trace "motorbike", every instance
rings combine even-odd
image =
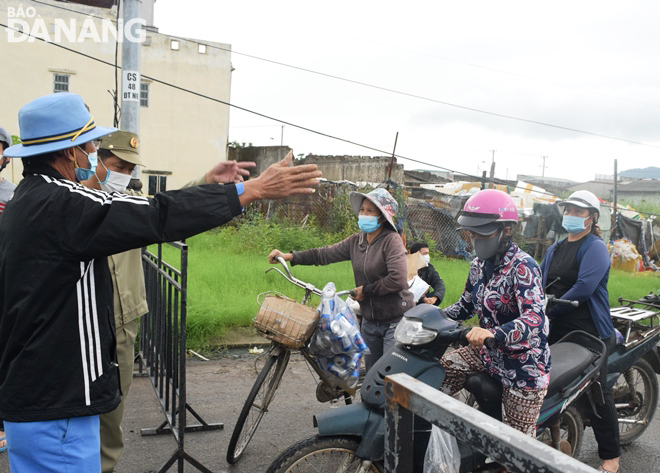
[[[318,434],[293,445],[280,454],[268,468],[267,473],[292,473],[313,472],[382,473],[385,441],[385,376],[396,373],[405,373],[435,388],[440,388],[445,374],[440,359],[451,345],[466,343],[467,328],[444,316],[442,309],[424,304],[410,309],[400,321],[395,334],[397,345],[377,362],[367,374],[361,387],[361,403],[323,412],[314,416],[314,425],[318,430]],[[587,409],[595,410],[595,403],[603,403],[602,389],[597,377],[605,362],[606,347],[602,341],[584,332],[572,332],[551,347],[552,363],[550,382],[537,425],[537,438],[574,457],[579,453],[587,422]],[[660,360],[656,346],[660,338],[660,324],[649,327],[637,321],[619,319],[618,324],[628,333],[624,341],[610,354],[606,368],[622,426],[632,428],[621,432],[622,444],[629,443],[643,433],[653,416],[658,398],[656,373],[660,373]],[[467,378],[468,401],[482,411],[501,420],[501,385],[486,373],[479,373]],[[461,473],[476,471],[498,471],[499,465],[490,463],[485,455],[466,444],[458,442],[461,458]],[[431,424],[416,417],[414,425],[414,472],[421,472]],[[494,339],[487,339],[487,344],[495,343]]]

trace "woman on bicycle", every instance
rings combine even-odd
[[[329,246],[285,254],[275,249],[268,255],[271,265],[277,262],[276,257],[280,256],[293,265],[326,265],[337,262],[351,260],[353,269],[357,295],[355,298],[359,303],[363,319],[361,329],[365,341],[371,353],[365,360],[367,371],[388,350],[394,346],[394,332],[397,324],[407,310],[414,306],[412,293],[408,290],[406,250],[393,222],[398,206],[396,201],[386,189],[378,188],[366,194],[351,192],[350,197],[351,207],[358,217],[358,225],[361,231],[352,235],[340,242]]]
[[[568,237],[548,248],[541,266],[544,284],[548,284],[547,293],[563,299],[579,301],[579,306],[558,305],[547,310],[551,328],[549,342],[553,344],[572,331],[581,330],[601,339],[611,352],[616,343],[612,320],[610,316],[609,297],[607,287],[609,275],[610,261],[607,246],[600,238],[600,231],[597,226],[600,210],[599,200],[592,192],[581,190],[570,195],[568,199],[558,204],[563,212],[562,226],[568,233]],[[605,403],[601,405],[596,403],[596,415],[590,415],[591,422],[598,445],[599,455],[602,461],[600,471],[618,473],[620,452],[619,430],[616,407],[606,380],[607,372],[603,370],[600,377]]]
[[[476,314],[479,319],[479,326],[472,329],[467,336],[470,345],[446,354],[441,361],[447,372],[440,390],[453,396],[462,388],[468,376],[476,372],[485,371],[503,384],[502,409],[503,422],[530,436],[535,437],[537,419],[547,390],[550,371],[550,353],[547,343],[548,326],[544,311],[544,296],[540,269],[534,259],[518,247],[512,240],[512,234],[518,220],[516,205],[509,195],[499,190],[482,190],[469,198],[459,219],[460,229],[468,231],[477,256],[472,262],[464,293],[459,301],[446,309],[446,315],[456,320],[465,320]],[[487,338],[495,338],[495,348],[485,348],[484,343]]]

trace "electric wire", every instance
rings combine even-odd
[[[485,178],[476,176],[472,174],[454,170],[446,167],[396,154],[350,140],[332,135],[276,118],[197,92],[162,80],[151,76],[141,75],[145,78],[157,83],[215,102],[280,123],[315,134],[373,151],[397,158],[450,172],[454,174],[476,179],[484,183],[505,185],[504,186],[524,189],[524,187],[514,186],[510,186],[510,181],[494,178]],[[121,67],[112,63],[99,58],[65,46],[58,43],[47,41],[43,38],[22,32],[18,29],[10,27],[4,23],[0,23],[0,27],[19,32],[42,42],[65,50],[103,64],[121,69]],[[540,194],[555,197],[555,195],[549,192],[534,191]],[[646,212],[636,212],[641,214],[656,215]]]
[[[650,144],[624,138],[616,137],[545,122],[529,119],[514,116],[453,103],[403,91],[346,78],[335,75],[297,66],[292,65],[229,49],[203,43],[193,40],[169,35],[165,35],[172,38],[197,44],[203,45],[209,48],[217,49],[281,66],[349,83],[408,97],[473,112],[520,122],[533,124],[562,130],[577,133],[644,146],[656,148],[660,148],[660,146]],[[36,0],[30,0],[36,3],[47,4]],[[62,8],[68,11],[76,11],[70,9]]]
[[[481,69],[534,81],[571,89],[584,93],[597,95],[613,99],[632,103],[655,108],[660,108],[660,105],[635,100],[613,95],[582,88],[563,83],[526,75],[469,62],[446,57],[393,45],[362,38],[355,37],[322,30],[317,30],[310,28],[306,28],[315,31],[319,31],[328,34],[342,36],[357,41],[374,44],[383,47],[395,49],[406,52],[426,56],[433,58]]]
[[[386,151],[343,138],[302,126],[236,105],[211,96],[182,87],[157,78],[146,75],[141,76],[145,78],[157,83],[209,100],[255,115],[280,123],[315,134],[381,153],[384,155],[391,155],[391,152]],[[44,43],[57,47],[109,66],[115,67],[113,63],[68,47],[61,44],[47,41],[40,37],[29,34],[8,26],[0,22],[0,27],[2,27],[25,34]],[[395,157],[417,163],[462,175],[473,177],[473,174],[459,172],[445,167],[395,154]]]
[[[591,90],[584,89],[579,87],[513,72],[473,63],[410,49],[346,35],[337,35],[343,36],[352,40],[369,43],[384,47],[401,50],[405,52],[417,54],[472,67],[522,78],[528,80],[540,82],[556,86],[568,88],[577,91],[641,105],[660,109],[660,105],[635,100]],[[151,33],[153,33],[204,46],[208,48],[217,49],[230,52],[263,61],[272,62],[271,60],[232,50],[213,45],[189,38],[184,38],[156,31]],[[67,11],[99,19],[104,19],[106,18],[64,7],[51,4],[37,0],[28,0],[34,3],[40,4]],[[291,65],[276,62],[274,63],[288,67],[297,67]],[[324,74],[316,71],[301,69],[311,73]],[[338,34],[320,30],[312,30],[313,31],[320,31],[326,34]]]

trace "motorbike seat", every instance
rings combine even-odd
[[[577,379],[581,374],[595,362],[597,355],[588,349],[576,343],[566,342],[560,342],[551,346],[551,364],[550,381],[546,398],[548,398],[561,391],[567,386]]]
[[[551,346],[551,366],[550,381],[546,399],[559,392],[574,381],[594,363],[598,355],[581,345],[569,342],[560,342]],[[502,384],[483,371],[469,376],[465,383],[464,388],[474,396],[476,401],[479,406],[479,410],[501,421]]]

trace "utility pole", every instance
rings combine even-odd
[[[494,188],[494,183],[495,163],[495,151],[497,150],[491,150],[492,152],[492,158],[490,172],[490,178],[491,184],[490,182],[489,188]]]
[[[397,130],[395,137],[394,145],[392,154],[387,170],[387,182],[386,189],[389,193],[390,187],[390,185],[391,175],[394,163],[396,151],[396,148],[398,140],[398,136],[399,132]]]
[[[280,144],[281,148],[283,146],[283,142],[284,126],[286,125],[281,125],[281,146]]]
[[[130,28],[122,27],[123,40],[122,45],[122,77],[120,129],[125,131],[140,134],[140,100],[141,78],[141,51],[142,43],[137,39],[143,37],[139,30],[143,27],[139,21],[141,11],[141,0],[122,0],[123,10],[123,25],[130,25]],[[136,166],[132,174],[132,179],[140,180],[140,166]],[[138,151],[142,151],[138,143]]]
[[[543,160],[542,169],[542,177],[544,177],[545,170],[546,164],[545,165],[547,157],[548,156],[541,156],[542,160]]]

